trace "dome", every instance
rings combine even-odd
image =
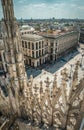
[[[24,29],[25,30],[29,30],[34,31],[35,29],[31,26],[27,25],[23,25],[22,27],[22,31]]]

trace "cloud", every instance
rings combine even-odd
[[[21,4],[27,1],[25,0],[17,0],[19,1],[15,2],[15,4],[18,3],[20,4],[21,2]]]
[[[20,17],[21,14],[21,17],[26,18],[32,18],[30,17],[35,18],[47,18],[56,17],[57,18],[66,17],[68,11],[64,10],[67,9],[68,5],[67,4],[63,2],[64,3],[53,3],[51,4],[47,3],[43,3],[39,4],[39,3],[24,5],[23,8],[19,8],[18,14],[16,11],[17,15],[17,17]]]
[[[58,18],[84,18],[84,0],[13,0],[14,4],[15,16],[18,18],[22,18],[20,17],[25,18],[51,18],[53,17]],[[0,5],[0,18],[2,17],[1,4]]]
[[[76,4],[72,4],[69,6],[73,7],[77,7],[77,5]]]
[[[40,3],[42,4],[34,4],[31,6],[38,8],[42,8],[46,7],[46,4],[44,3]]]
[[[84,6],[79,6],[78,9],[83,10],[84,10]]]
[[[19,0],[18,3],[24,3],[24,1],[23,0]]]
[[[66,3],[57,3],[53,4],[53,7],[60,7],[58,8],[66,6]],[[51,5],[52,7],[52,4]]]

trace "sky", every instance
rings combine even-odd
[[[58,19],[59,18],[68,18],[72,19],[75,18],[84,19],[84,0],[13,0],[14,5],[15,17],[18,19],[22,18],[25,19],[39,19],[39,18],[41,19],[52,18],[54,17]],[[1,0],[0,1],[0,20],[3,16],[2,13]]]

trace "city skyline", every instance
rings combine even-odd
[[[58,19],[61,18],[75,19],[74,18],[84,19],[84,0],[67,0],[69,1],[65,0],[51,0],[53,1],[49,0],[20,0],[16,1],[18,0],[13,0],[14,6],[15,15],[17,18],[18,19],[22,18],[25,19],[31,19],[29,18],[38,19],[40,18],[41,19],[51,18],[54,17]],[[1,0],[0,3],[0,20],[3,16],[2,15]]]

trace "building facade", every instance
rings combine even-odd
[[[31,66],[35,67],[39,66],[47,61],[48,53],[47,49],[48,51],[48,45],[45,40],[42,36],[40,36],[33,34],[24,34],[26,35],[22,35],[22,45],[23,51],[25,62],[25,64],[27,64]]]
[[[42,65],[44,63],[52,61],[56,61],[56,60],[70,51],[75,48],[79,45],[79,32],[75,31],[71,31],[73,32],[69,32],[59,35],[61,34],[57,35],[42,35],[42,36],[34,34],[25,34],[21,35],[22,50],[24,55],[24,60],[25,64],[30,66],[35,67]],[[0,63],[0,69],[4,68],[5,72],[6,70],[6,64],[3,62],[5,61],[4,58],[4,48],[3,46],[3,50],[1,46],[0,50],[0,56],[1,54]],[[0,40],[1,43],[4,41]],[[1,45],[2,47],[2,44],[0,44]]]
[[[40,66],[42,64],[48,61],[53,61],[57,60],[57,59],[65,54],[74,48],[76,48],[78,45],[79,37],[79,33],[76,31],[70,31],[72,32],[68,32],[63,34],[56,35],[58,34],[54,35],[43,35],[41,36],[33,34],[26,34],[22,35],[22,44],[23,52],[25,59],[25,64],[27,64],[34,67]]]
[[[24,26],[20,27],[20,33],[21,35],[28,34],[33,34],[35,30],[33,27],[26,25],[22,25]]]
[[[78,46],[79,42],[79,32],[75,31],[70,31],[72,32],[67,32],[62,34],[56,35],[46,35],[44,36],[48,44],[48,52],[49,56],[48,54],[49,60],[53,60],[53,61],[57,60],[57,59],[65,54],[74,48],[76,48]]]
[[[78,40],[82,43],[84,43],[84,28],[80,30],[80,40]]]

